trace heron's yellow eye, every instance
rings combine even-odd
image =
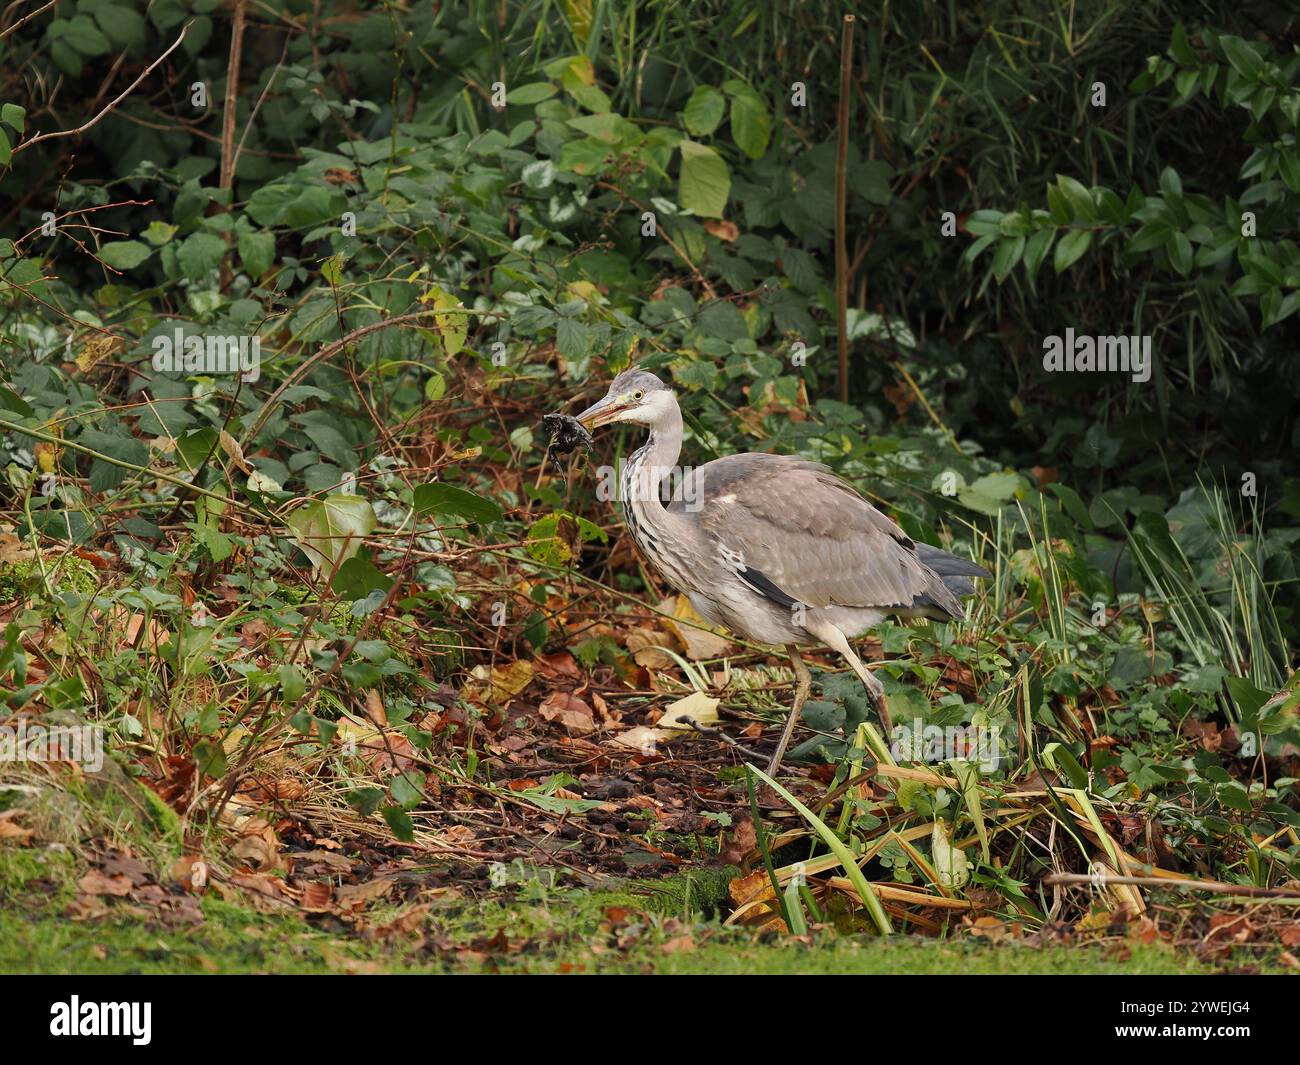
[[[644,391],[638,390],[633,393],[632,398],[633,400],[638,402],[644,398]]]

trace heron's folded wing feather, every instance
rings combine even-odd
[[[896,523],[875,509],[850,486],[825,467],[798,459],[771,455],[736,456],[750,461],[711,473],[716,462],[705,467],[705,500],[699,515],[700,527],[742,576],[745,568],[755,571],[790,598],[807,606],[907,607],[926,594],[944,596],[942,582],[917,559],[915,548]]]

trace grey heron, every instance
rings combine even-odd
[[[975,593],[972,578],[992,576],[979,565],[914,540],[827,467],[793,456],[751,452],[720,458],[685,472],[678,470],[684,425],[675,393],[651,372],[634,368],[617,375],[605,396],[575,417],[586,431],[611,423],[635,423],[650,430],[644,445],[626,460],[619,479],[619,494],[627,527],[646,560],[706,618],[760,644],[785,646],[797,679],[792,708],[767,771],[777,773],[812,683],[798,648],[822,644],[843,656],[866,688],[888,736],[892,730],[881,683],[864,665],[849,643],[891,616],[957,619],[965,617],[960,598]],[[674,475],[677,483],[665,504],[663,486]]]

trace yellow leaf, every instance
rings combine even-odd
[[[466,686],[465,696],[471,700],[486,701],[491,705],[500,705],[522,692],[533,679],[534,668],[528,661],[520,660],[505,665],[493,667],[490,671],[484,666],[476,666],[472,673],[473,682]]]
[[[693,693],[671,704],[660,719],[658,731],[669,736],[692,730],[689,725],[676,724],[687,719],[691,720],[702,726],[708,726],[718,721],[717,707],[720,701],[701,692]]]
[[[672,599],[666,599],[657,606],[660,611],[673,614],[672,618],[660,618],[661,624],[676,637],[683,648],[687,657],[695,661],[723,657],[731,651],[732,643],[719,629],[708,624],[694,609],[685,595],[679,595]]]

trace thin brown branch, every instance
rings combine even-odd
[[[221,162],[219,180],[219,188],[231,188],[238,153],[234,144],[243,38],[246,24],[246,0],[235,0],[227,74],[221,143]]]
[[[852,90],[852,48],[855,17],[847,13],[844,17],[841,56],[841,77],[838,119],[838,142],[836,164],[836,224],[835,239],[838,352],[838,392],[841,403],[848,403],[849,387],[847,314],[849,279],[846,226],[847,188],[847,158],[850,106]]]
[[[51,0],[42,7],[24,17],[8,28],[0,32],[0,40],[2,40],[17,30],[30,20],[35,18],[44,12],[55,6],[57,0]]]
[[[13,149],[14,156],[40,142],[62,137],[79,135],[92,127],[105,117],[124,99],[182,43],[191,23],[187,23],[182,29],[180,34],[170,47],[141,73],[128,87],[89,121],[74,129],[44,133],[22,143]]]

